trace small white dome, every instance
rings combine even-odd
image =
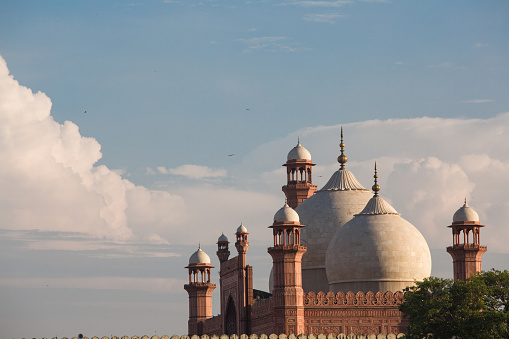
[[[274,216],[274,222],[299,222],[299,216],[297,212],[286,203],[285,204],[282,208],[278,210]]]
[[[468,206],[466,201],[466,199],[464,204],[461,208],[456,211],[453,217],[453,222],[463,222],[468,221],[479,222],[479,217],[475,210]]]
[[[248,233],[247,229],[241,222],[241,224],[237,229],[236,233]]]
[[[288,153],[287,157],[287,161],[300,159],[301,160],[310,160],[311,162],[311,155],[309,151],[304,147],[300,144],[300,140],[297,145]]]
[[[210,264],[210,257],[203,251],[202,251],[200,247],[199,247],[197,251],[192,254],[189,260],[189,264]]]
[[[218,238],[218,242],[228,242],[228,239],[224,234],[223,232],[222,235]]]

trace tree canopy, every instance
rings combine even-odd
[[[473,276],[466,281],[446,279],[431,277],[421,282],[416,282],[416,286],[410,287],[405,296],[405,301],[400,305],[400,309],[409,319],[409,325],[407,338],[485,338],[509,338],[509,271],[490,270]]]

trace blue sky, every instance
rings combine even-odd
[[[424,234],[433,253],[433,275],[449,277],[453,266],[445,248],[449,243],[447,224],[466,196],[487,226],[481,239],[489,246],[483,267],[508,268],[507,192],[509,119],[509,3],[501,1],[158,1],[0,1],[0,114],[1,124],[0,219],[1,267],[5,273],[0,280],[0,304],[10,306],[0,313],[2,338],[89,335],[182,334],[186,331],[187,309],[184,266],[198,243],[214,258],[215,240],[223,231],[230,237],[241,221],[250,229],[250,259],[255,269],[255,288],[266,289],[271,258],[265,253],[270,241],[266,227],[284,200],[280,188],[286,178],[281,165],[299,136],[314,158],[316,184],[321,187],[337,168],[339,127],[344,126],[350,168],[365,187],[371,187],[373,161],[378,161],[382,195]]]

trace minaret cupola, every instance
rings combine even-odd
[[[286,166],[287,170],[287,184],[281,188],[286,196],[288,204],[290,207],[294,208],[309,197],[313,195],[317,188],[317,186],[312,184],[312,167],[316,165],[311,160],[311,155],[309,151],[300,144],[300,138],[298,138],[298,144],[287,154],[287,162],[282,166]]]
[[[236,241],[235,246],[237,250],[239,257],[239,263],[243,268],[246,264],[246,254],[249,247],[248,236],[248,232],[246,227],[245,227],[242,222],[241,225],[237,228],[236,235]]]
[[[218,247],[218,249],[216,253],[221,263],[227,261],[229,257],[230,253],[229,248],[229,242],[227,237],[223,233],[218,239],[217,243]]]

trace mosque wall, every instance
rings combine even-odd
[[[347,334],[395,334],[406,333],[408,325],[408,321],[398,309],[399,305],[403,300],[403,292],[398,292],[394,293],[390,292],[382,293],[364,292],[349,292],[345,294],[341,292],[334,294],[330,292],[325,295],[322,291],[317,294],[310,292],[304,296],[305,314],[305,332],[308,334],[330,333],[336,335],[342,333]]]
[[[273,332],[273,309],[274,307],[272,298],[269,299],[261,300],[254,303],[251,307],[251,325],[252,333],[256,334],[271,333]]]
[[[222,317],[223,316],[219,315],[217,316],[212,318],[206,319],[207,320],[203,322],[203,332],[201,333],[222,333]]]
[[[340,292],[336,294],[330,292],[326,294],[322,292],[317,293],[309,292],[304,297],[304,317],[305,333],[309,335],[330,334],[336,337],[342,334],[347,335],[357,335],[380,334],[385,335],[406,333],[409,322],[399,310],[399,305],[403,300],[403,292],[379,292],[375,293],[371,292],[344,293]],[[274,319],[273,308],[273,298],[255,302],[251,307],[251,333],[260,335],[264,333],[273,333]],[[207,320],[203,323],[203,333],[211,335],[221,333],[221,315]]]
[[[360,335],[348,336],[344,334],[334,335],[326,335],[322,334],[316,335],[299,335],[297,336],[292,334],[288,335],[284,334],[270,334],[269,332],[266,334],[261,334],[259,335],[255,334],[249,335],[243,334],[239,336],[235,334],[229,336],[224,334],[222,335],[191,335],[193,336],[185,335],[180,336],[176,335],[169,336],[165,335],[160,336],[156,335],[150,336],[145,335],[141,336],[131,336],[133,337],[125,336],[120,337],[118,336],[104,336],[102,337],[94,336],[89,339],[393,339],[402,338],[402,334],[397,335],[392,334],[375,336],[376,335],[367,335],[369,336]],[[69,338],[65,337],[59,339],[80,339],[77,337]],[[82,339],[88,339],[90,338],[84,336]],[[60,338],[54,337],[51,339],[58,339]],[[50,339],[48,338],[41,338],[44,339]]]

